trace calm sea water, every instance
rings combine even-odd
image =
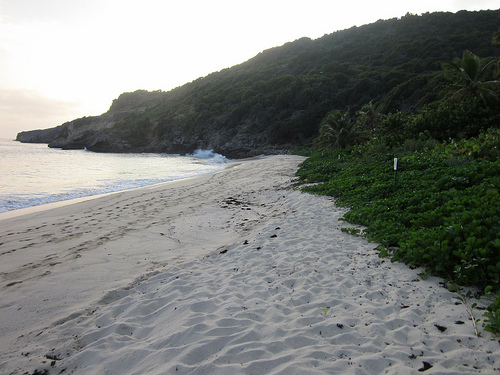
[[[84,150],[67,150],[51,149],[42,144],[25,144],[0,138],[0,212],[4,212],[48,203],[135,188],[221,170],[228,161],[223,156],[207,151],[198,151],[192,156],[183,156],[163,154],[117,154],[95,153]]]

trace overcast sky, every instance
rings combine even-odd
[[[0,138],[14,138],[18,131],[52,127],[79,117],[104,113],[120,93],[141,89],[166,91],[208,74],[243,62],[264,50],[306,36],[314,39],[338,30],[404,15],[408,12],[416,14],[439,11],[498,9],[498,0],[387,0],[339,1],[311,0],[305,1],[285,0],[248,1],[228,0],[0,0]]]

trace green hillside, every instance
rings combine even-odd
[[[464,50],[469,50],[480,57],[499,56],[499,47],[491,44],[491,37],[500,24],[500,10],[474,12],[410,14],[397,19],[383,20],[368,25],[335,32],[315,40],[304,38],[264,51],[253,58],[239,65],[209,75],[167,92],[148,93],[143,90],[122,95],[114,101],[108,113],[96,118],[90,118],[91,125],[62,126],[55,140],[53,134],[47,139],[37,134],[36,141],[46,141],[54,147],[73,148],[85,147],[97,151],[128,152],[132,151],[169,152],[189,152],[196,148],[209,148],[231,157],[242,157],[275,152],[300,145],[309,145],[318,134],[321,122],[330,111],[351,108],[354,112],[372,100],[382,114],[420,111],[425,105],[442,97],[441,86],[445,83],[441,66],[443,62],[461,56]],[[28,133],[20,133],[19,140],[29,142],[30,138]],[[89,118],[82,122],[89,123]]]
[[[483,57],[498,55],[499,48],[491,45],[491,36],[500,24],[500,11],[468,12],[463,11],[456,14],[442,13],[425,14],[420,16],[412,15],[337,32],[313,41],[305,38],[263,52],[245,63],[202,78],[169,93],[158,110],[159,132],[164,136],[174,123],[201,133],[210,124],[216,123],[218,128],[229,129],[245,124],[251,125],[255,132],[264,132],[268,134],[271,143],[300,142],[316,136],[321,120],[332,109],[343,110],[350,106],[356,109],[371,101],[380,102],[383,113],[416,110],[439,97],[439,86],[443,84],[441,62],[460,56],[465,49]]]

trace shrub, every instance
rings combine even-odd
[[[500,191],[499,161],[500,130],[491,129],[473,138],[446,142],[433,148],[415,147],[419,151],[410,152],[408,145],[404,150],[405,156],[401,157],[398,168],[398,188],[394,192],[393,152],[386,147],[378,149],[385,152],[369,154],[370,162],[366,163],[368,150],[373,150],[373,145],[357,146],[340,153],[315,153],[301,165],[297,173],[301,182],[322,182],[316,185],[303,187],[304,191],[336,197],[336,205],[350,208],[343,218],[347,221],[367,227],[363,234],[369,239],[382,244],[382,254],[392,255],[393,261],[401,261],[411,265],[426,267],[427,272],[450,279],[458,284],[474,286],[487,291],[496,291],[495,300],[485,314],[487,322],[484,328],[493,333],[500,333]],[[402,153],[401,148],[395,150]]]

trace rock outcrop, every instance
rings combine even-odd
[[[161,132],[161,118],[152,120],[149,111],[154,109],[158,106],[163,93],[157,92],[151,93],[140,90],[133,93],[126,93],[114,100],[110,110],[100,116],[82,117],[50,129],[19,132],[15,140],[24,143],[47,143],[49,147],[66,150],[73,149],[86,149],[91,151],[116,153],[141,152],[180,154],[182,155],[192,153],[198,149],[210,149],[229,158],[243,158],[266,154],[287,153],[287,146],[278,148],[268,143],[266,137],[261,134],[253,134],[246,126],[240,126],[230,129],[221,129],[215,124],[207,126],[202,135],[195,133],[181,126],[171,126],[167,135]]]

